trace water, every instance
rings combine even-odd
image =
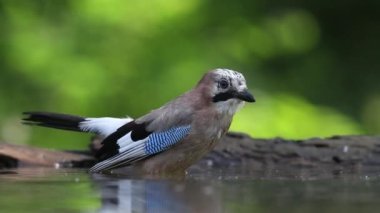
[[[0,212],[7,212],[208,212],[342,212],[380,212],[380,168],[362,169],[353,169],[349,171],[320,169],[269,169],[258,171],[228,170],[211,170],[199,172],[193,171],[185,177],[166,179],[158,178],[148,179],[123,175],[89,175],[85,170],[71,169],[61,169],[27,168],[29,169],[0,170]]]

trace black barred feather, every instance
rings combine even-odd
[[[79,127],[79,123],[85,121],[85,118],[78,116],[64,114],[47,112],[24,112],[23,114],[27,116],[28,117],[23,118],[23,123],[29,125],[34,125],[53,128],[74,131],[82,131]]]

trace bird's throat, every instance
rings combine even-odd
[[[221,114],[231,115],[231,116],[233,115],[244,106],[244,102],[236,99],[231,99],[226,101],[215,103],[217,112]]]

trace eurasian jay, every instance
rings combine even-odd
[[[248,91],[245,78],[241,73],[227,69],[216,69],[206,73],[194,88],[159,108],[137,119],[128,118],[113,118],[107,117],[93,118],[46,112],[24,112],[27,117],[23,119],[26,124],[76,131],[95,133],[105,137],[96,156],[100,161],[91,168],[89,172],[100,172],[122,167],[131,166],[135,169],[147,174],[172,173],[184,171],[214,147],[219,140],[225,135],[229,128],[234,114],[246,102],[255,102],[254,98]]]

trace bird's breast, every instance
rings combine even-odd
[[[227,116],[210,112],[212,113],[197,114],[193,121],[191,125],[191,129],[187,137],[169,149],[150,158],[144,161],[141,166],[145,173],[162,173],[169,172],[184,171],[210,151],[225,134],[228,130],[233,116]]]
[[[226,133],[230,126],[232,120],[232,116],[231,114],[221,113],[217,111],[212,111],[208,113],[204,113],[200,114],[198,118],[194,120],[193,124],[192,125],[194,132],[192,133],[197,134],[205,139],[219,139]]]
[[[199,160],[212,149],[218,140],[219,139],[213,138],[209,138],[201,137],[189,134],[189,136],[179,143],[174,146],[168,150],[158,154],[142,162],[138,167],[143,170],[144,173],[176,173],[180,171],[184,171],[192,165]]]

